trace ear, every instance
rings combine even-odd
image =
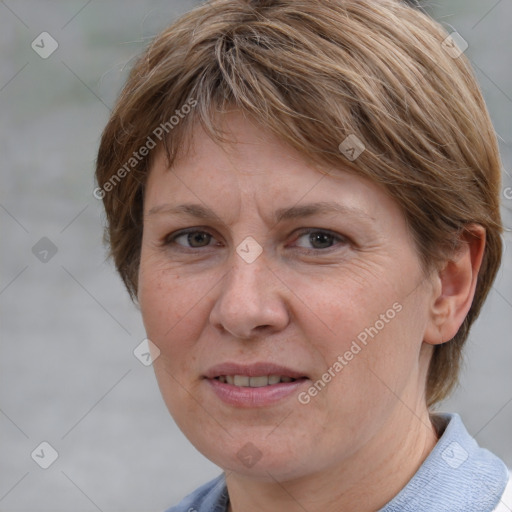
[[[460,239],[460,246],[456,251],[433,276],[432,299],[430,305],[429,317],[424,337],[425,342],[432,345],[440,344],[450,340],[455,336],[463,322],[471,306],[475,292],[478,275],[484,254],[486,235],[485,230],[481,225],[473,224],[466,228]]]

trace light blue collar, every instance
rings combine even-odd
[[[437,444],[416,473],[401,492],[378,512],[491,512],[498,505],[508,480],[508,471],[506,465],[495,455],[486,449],[480,448],[475,440],[467,431],[458,414],[446,414],[437,414],[447,425]]]
[[[506,465],[495,455],[489,451],[480,447],[467,431],[458,414],[445,414],[436,415],[446,426],[437,444],[416,473],[398,495],[378,512],[492,512],[499,503],[508,480],[508,471]],[[166,512],[226,512],[229,499],[224,474],[197,489],[176,506]]]

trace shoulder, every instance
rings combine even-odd
[[[195,490],[187,496],[178,504],[168,509],[166,512],[224,512],[227,510],[228,496],[224,473],[220,476],[205,484]]]
[[[480,446],[466,429],[458,414],[436,413],[431,419],[438,430],[439,440],[416,473],[407,484],[380,512],[419,511],[454,512],[472,511],[487,512],[510,512],[512,509],[508,507],[507,488],[511,485],[508,468],[502,460],[490,451]],[[502,504],[506,504],[504,508],[499,508]]]
[[[512,508],[512,472],[509,468],[509,479],[503,494],[500,499],[500,502],[493,512],[509,512]]]

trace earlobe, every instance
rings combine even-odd
[[[451,258],[447,260],[442,268],[435,273],[434,277],[432,302],[430,308],[430,315],[424,337],[425,342],[434,345],[440,344],[450,340],[455,336],[463,322],[471,306],[475,292],[479,272],[484,254],[485,244],[485,230],[481,225],[472,224],[466,228],[460,239],[460,246]]]

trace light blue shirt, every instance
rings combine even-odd
[[[416,473],[402,490],[378,512],[494,512],[499,505],[509,478],[508,469],[502,460],[488,450],[481,448],[468,432],[457,414],[439,414],[446,426],[435,447]],[[224,474],[197,489],[174,507],[170,508],[167,512],[226,512],[229,499]]]

